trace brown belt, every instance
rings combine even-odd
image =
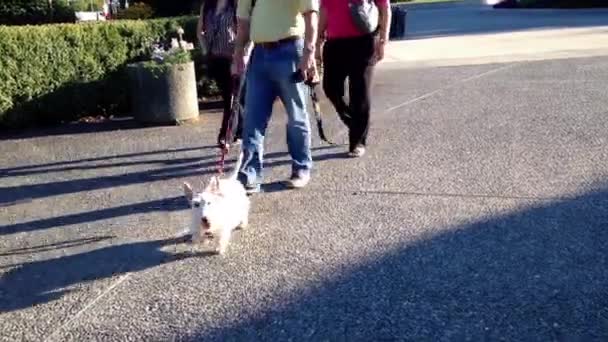
[[[295,41],[300,38],[297,36],[291,36],[293,37],[288,37],[277,41],[269,42],[263,42],[253,44],[261,47],[265,49],[273,49],[277,48],[283,44]]]

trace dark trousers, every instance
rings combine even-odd
[[[231,71],[231,66],[232,60],[227,57],[210,57],[208,61],[208,71],[211,78],[215,80],[220,90],[223,101],[223,116],[218,138],[218,143],[222,140],[228,143],[231,138],[227,136],[229,125],[231,130],[230,135],[235,137],[233,139],[241,138],[242,131],[243,113],[242,111],[238,111],[238,117],[232,117],[232,105],[233,97],[237,90],[239,84],[239,80],[235,80],[232,76]]]
[[[340,118],[349,129],[349,147],[351,151],[359,145],[366,146],[370,120],[370,93],[373,70],[371,62],[374,52],[374,35],[366,35],[361,37],[328,39],[323,49],[323,88],[326,95],[335,108]],[[345,81],[348,76],[349,82],[349,104],[344,101]]]

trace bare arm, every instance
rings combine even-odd
[[[379,14],[379,28],[378,32],[380,41],[383,42],[388,42],[389,38],[391,19],[392,11],[391,13],[390,5],[386,6],[378,6]]]
[[[317,50],[320,54],[321,48],[326,39],[327,21],[327,16],[326,11],[322,5],[320,8],[319,14],[318,27]]]
[[[250,27],[252,11],[252,0],[238,0],[237,5],[236,13],[237,17],[237,35],[235,39],[235,57],[242,59],[242,57],[247,55],[247,51],[251,45],[250,31]]]
[[[305,53],[310,53],[308,54],[314,55],[317,39],[318,25],[318,19],[319,17],[317,11],[310,11],[303,13],[305,24],[305,30],[304,45]]]
[[[237,20],[237,34],[235,43],[235,47],[231,69],[231,74],[239,76],[243,74],[245,70],[245,66],[247,62],[248,58],[250,42],[250,23],[249,19],[239,18]]]
[[[237,33],[235,45],[235,55],[242,56],[246,55],[246,51],[251,43],[250,36],[250,20],[242,18],[237,18]]]

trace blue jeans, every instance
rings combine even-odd
[[[242,148],[244,153],[242,166],[239,175],[239,179],[246,187],[255,187],[261,184],[263,176],[263,160],[265,132],[272,113],[274,101],[278,97],[284,105],[288,117],[286,129],[286,134],[288,150],[292,160],[292,172],[296,174],[310,171],[312,167],[311,144],[311,132],[309,118],[306,107],[308,90],[305,84],[294,79],[294,75],[302,55],[303,47],[302,39],[282,43],[278,47],[266,48],[259,46],[255,46],[247,70],[247,91],[245,101],[245,113]]]

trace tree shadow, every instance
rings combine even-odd
[[[86,134],[107,132],[121,130],[132,130],[144,128],[142,125],[133,120],[110,120],[106,121],[93,123],[79,122],[56,124],[48,124],[44,126],[37,126],[25,128],[4,128],[0,130],[0,141],[54,136],[71,135]]]
[[[9,251],[0,253],[0,256],[30,255],[34,253],[40,253],[60,249],[82,246],[107,240],[114,238],[116,236],[98,236],[100,237],[81,238],[72,240],[33,246],[30,247],[18,248],[10,250]]]
[[[0,236],[18,233],[30,232],[84,223],[88,223],[125,216],[141,214],[157,211],[161,211],[170,212],[182,210],[187,207],[187,203],[182,196],[143,202],[79,213],[37,220],[26,222],[3,226],[0,230]]]
[[[384,253],[381,257],[337,270],[330,280],[311,285],[262,312],[215,330],[205,330],[185,340],[200,341],[235,341],[239,340],[278,341],[292,340],[309,341],[331,340],[336,341],[499,341],[510,340],[543,341],[607,341],[608,334],[608,187],[597,191],[562,200],[534,202],[529,207],[499,216],[485,218],[473,223],[461,225],[442,233]]]
[[[26,185],[20,185],[4,187],[0,187],[0,206],[9,206],[15,203],[54,196],[83,192],[116,187],[162,181],[181,177],[185,177],[197,175],[205,175],[215,171],[211,167],[218,163],[214,161],[209,162],[199,162],[152,170],[140,171],[123,174],[102,176],[96,176],[87,178],[61,181]]]
[[[95,165],[91,166],[68,166],[73,164],[90,163],[118,159],[130,159],[140,157],[162,154],[176,153],[212,149],[217,146],[199,146],[174,149],[170,149],[151,151],[132,153],[113,155],[106,156],[63,161],[48,163],[12,167],[0,169],[0,176],[4,177],[30,175],[32,174],[63,171],[80,170],[95,168]],[[132,165],[137,165],[139,162],[125,162],[121,163],[106,165],[102,165],[102,167],[127,166]],[[162,162],[167,163],[175,163],[175,161],[163,159]],[[198,160],[209,158],[212,156],[202,156]],[[54,168],[60,166],[66,166],[66,168]],[[150,163],[150,161],[143,161],[140,163]],[[32,173],[27,173],[30,169]],[[159,160],[151,162],[160,162]]]
[[[204,160],[213,158],[213,155],[169,161],[168,164],[176,163],[180,165],[116,175],[98,176],[87,178],[54,182],[0,187],[0,206],[7,206],[25,201],[53,196],[96,190],[115,187],[161,181],[177,178],[198,175],[203,176],[216,171],[218,161],[201,162]],[[280,158],[286,156],[286,152],[268,153],[265,158],[269,159]],[[271,161],[265,166],[274,167],[288,163],[287,161]],[[2,170],[1,174],[9,176],[18,171],[14,169]],[[313,151],[323,150],[334,146],[313,147]],[[35,172],[31,170],[22,172],[18,175],[28,174],[25,172]],[[231,158],[228,163],[233,163],[235,158]],[[320,155],[319,159],[325,158]],[[83,168],[88,166],[79,166]]]
[[[117,163],[98,163],[83,165],[76,165],[57,168],[33,168],[29,170],[19,171],[9,171],[5,172],[0,169],[0,178],[7,177],[29,176],[39,174],[46,174],[56,172],[81,171],[107,168],[111,168],[132,166],[141,165],[153,165],[157,164],[170,165],[175,165],[192,163],[213,158],[213,156],[203,156],[201,157],[197,157],[173,159],[160,159],[116,162]]]
[[[106,247],[87,252],[39,261],[35,261],[22,264],[4,274],[0,280],[0,312],[8,312],[54,301],[75,290],[69,288],[75,285],[147,269],[178,260],[196,257],[205,257],[214,254],[210,252],[187,252],[174,254],[162,251],[161,248],[168,246],[185,242],[185,238],[176,238],[130,243]]]
[[[195,175],[202,175],[214,172],[215,168],[200,172],[199,168],[215,166],[215,162],[183,166],[171,168],[167,174],[167,169],[139,172],[132,174],[115,176],[99,177],[81,180],[66,181],[59,184],[53,183],[35,185],[25,189],[21,189],[22,193],[16,193],[20,187],[0,188],[0,205],[9,206],[9,205],[34,198],[41,198],[54,195],[63,194],[101,188],[150,181],[164,180]],[[161,199],[72,214],[7,225],[0,226],[0,236],[18,233],[30,232],[84,223],[88,223],[130,215],[144,214],[155,211],[162,211],[171,212],[185,209],[187,204],[182,196]],[[266,157],[271,160],[266,164],[267,168],[277,167],[290,164],[290,160],[272,160],[289,155],[285,152],[268,153]],[[328,153],[316,156],[314,161],[320,161],[339,158],[343,153]],[[336,146],[325,146],[313,149],[317,151],[333,148]],[[227,167],[233,162],[229,161]],[[103,183],[97,183],[97,179]],[[109,182],[114,182],[112,186]],[[273,187],[272,183],[269,187]]]

